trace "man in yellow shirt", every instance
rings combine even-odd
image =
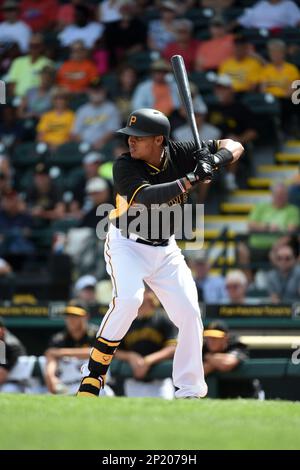
[[[233,88],[236,93],[247,92],[254,90],[258,84],[261,71],[261,64],[259,60],[251,55],[249,51],[249,42],[242,36],[238,36],[234,42],[234,56],[226,60],[219,66],[219,74],[229,75],[232,81]]]
[[[52,149],[69,141],[70,139],[71,132],[74,122],[74,113],[68,107],[68,96],[64,89],[58,89],[53,96],[53,109],[42,116],[37,127],[38,137],[37,136],[38,141],[47,143]]]
[[[52,61],[43,55],[43,47],[44,45],[42,35],[36,32],[31,38],[29,46],[29,54],[24,56],[18,57],[14,59],[10,67],[6,80],[12,88],[11,93],[20,97],[25,95],[29,89],[38,87],[40,83],[40,72],[46,65],[52,65]]]
[[[290,97],[294,90],[292,87],[292,82],[300,78],[300,74],[298,68],[293,64],[286,62],[286,45],[281,39],[274,39],[269,41],[267,45],[269,58],[271,62],[267,64],[262,68],[261,79],[261,91],[264,92],[270,93],[279,99],[281,108],[281,120],[283,129],[290,134],[291,124],[291,118],[295,116],[299,118],[299,111],[297,106],[293,105]]]

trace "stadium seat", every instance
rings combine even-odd
[[[83,157],[83,153],[79,149],[79,144],[76,142],[69,142],[60,146],[54,151],[49,160],[49,163],[54,166],[55,165],[61,168],[72,168],[78,166],[82,163]]]
[[[242,99],[243,103],[251,109],[253,113],[258,114],[264,114],[274,116],[279,115],[280,107],[277,99],[272,95],[265,93],[246,93]]]
[[[152,55],[151,51],[141,51],[143,52],[139,52],[132,54],[129,55],[127,61],[128,65],[132,66],[136,71],[139,74],[143,75],[147,73],[149,73],[148,72],[153,61]]]
[[[24,142],[26,143],[21,143],[16,146],[13,152],[12,157],[12,162],[13,166],[17,168],[32,167],[42,159],[45,158],[45,154],[40,155],[37,151],[37,144],[33,142]]]
[[[214,82],[213,81],[214,76],[215,75],[210,72],[193,72],[189,74],[189,78],[191,82],[192,82],[197,86],[200,93],[205,95],[206,94],[213,93],[214,86]]]

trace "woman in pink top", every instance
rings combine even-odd
[[[196,58],[195,69],[196,71],[217,70],[219,66],[222,62],[233,54],[233,45],[234,35],[226,33],[224,21],[220,18],[216,17],[211,20],[210,29],[211,39],[201,42],[196,52]]]
[[[176,37],[176,40],[167,45],[163,52],[163,57],[169,61],[171,57],[175,54],[179,54],[183,56],[187,70],[192,71],[194,70],[194,66],[196,54],[200,42],[192,38],[193,23],[187,19],[180,19],[175,22],[175,27],[174,29]]]

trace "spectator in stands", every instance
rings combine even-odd
[[[7,0],[3,3],[2,8],[4,16],[4,21],[0,25],[0,42],[1,46],[8,43],[17,43],[22,53],[24,53],[28,51],[29,42],[31,34],[31,30],[24,22],[19,19],[19,3],[13,0]]]
[[[17,57],[12,63],[7,76],[7,81],[10,85],[12,95],[16,95],[21,97],[25,95],[29,89],[39,86],[40,80],[39,72],[47,65],[52,65],[51,61],[43,55],[43,51],[44,43],[41,34],[36,33],[32,35],[29,45],[29,54],[22,57]]]
[[[73,191],[74,196],[74,200],[78,202],[79,207],[82,207],[84,211],[91,208],[91,204],[86,202],[86,194],[85,190],[87,182],[93,178],[96,178],[100,176],[100,171],[101,165],[105,160],[105,156],[98,152],[93,151],[84,156],[83,163],[83,174],[74,186]]]
[[[58,0],[21,0],[20,5],[22,18],[34,32],[40,32],[49,31],[53,28],[55,24],[58,6]]]
[[[103,215],[102,217],[96,214],[97,209],[100,204],[112,204],[110,187],[108,183],[104,178],[96,177],[89,180],[86,185],[86,194],[90,199],[92,203],[91,209],[86,212],[83,217],[80,223],[80,227],[87,227],[91,228],[95,230],[98,224],[107,214]]]
[[[223,74],[227,75],[231,78],[234,91],[237,93],[253,91],[257,87],[261,71],[261,62],[249,52],[249,43],[247,39],[241,35],[234,38],[234,49],[233,56],[223,61],[219,68],[219,74]]]
[[[70,25],[74,23],[75,19],[75,9],[76,5],[81,4],[83,0],[70,0],[69,2],[61,4],[62,3],[59,4],[58,11],[56,19],[57,25],[57,29],[60,31],[65,27]]]
[[[39,72],[41,78],[40,85],[27,91],[26,95],[23,96],[21,103],[18,109],[18,117],[23,120],[23,128],[28,140],[35,139],[35,129],[38,121],[42,115],[50,110],[52,106],[52,99],[54,88],[56,70],[51,66],[47,65]]]
[[[221,14],[222,13],[228,9],[232,6],[235,6],[236,0],[201,0],[201,1],[197,3],[200,3],[202,8],[210,8],[214,10],[217,14]]]
[[[162,52],[163,57],[168,61],[170,61],[171,57],[176,54],[180,54],[183,58],[186,66],[187,71],[190,72],[194,70],[196,52],[200,42],[193,38],[192,34],[193,32],[193,24],[190,20],[186,19],[179,19],[181,20],[176,20],[174,30],[175,30],[176,40],[168,44]]]
[[[19,254],[24,255],[32,254],[34,251],[34,247],[32,243],[28,238],[30,236],[32,227],[32,218],[26,210],[24,203],[15,190],[11,190],[2,196],[0,212],[0,230],[1,236],[0,251],[2,255],[9,254],[15,255]]]
[[[99,79],[90,84],[88,92],[89,96],[89,102],[80,107],[77,111],[74,126],[72,132],[74,140],[88,142],[95,150],[99,150],[112,139],[115,131],[120,125],[120,115],[117,108],[107,97],[107,92],[102,83]]]
[[[300,74],[298,68],[293,64],[286,62],[286,45],[281,39],[273,39],[268,42],[268,52],[271,62],[262,68],[261,79],[261,91],[269,93],[279,99],[281,108],[281,125],[285,132],[289,135],[293,129],[292,126],[291,117],[294,116],[299,117],[299,112],[297,106],[294,105],[291,100],[291,96],[294,91],[291,83],[300,78]]]
[[[37,127],[37,138],[39,142],[44,142],[52,149],[54,149],[61,145],[70,141],[71,139],[71,132],[74,124],[75,116],[74,112],[68,107],[69,97],[67,91],[62,88],[60,89],[56,89],[52,97],[52,110],[49,111],[42,115]]]
[[[211,322],[204,331],[204,337],[203,358],[205,375],[207,376],[215,372],[221,372],[225,374],[235,369],[247,359],[249,355],[246,345],[241,342],[236,336],[230,334],[229,329],[226,323],[220,320],[216,320]],[[222,375],[222,380],[219,384],[218,394],[220,398],[254,397],[255,390],[251,381],[245,380],[238,380],[230,381],[226,380],[226,375]]]
[[[121,18],[119,21],[108,23],[105,28],[106,45],[110,55],[110,65],[114,66],[131,54],[142,51],[146,47],[147,37],[147,25],[140,19],[136,15],[136,9],[135,2],[131,0],[126,0],[120,8]]]
[[[17,337],[13,335],[10,331],[5,328],[4,320],[0,317],[0,392],[7,393],[17,393],[21,391],[19,385],[9,381],[9,373],[13,368],[17,362],[19,357],[26,354],[25,349],[23,345]],[[5,354],[4,362],[2,362],[1,352]],[[4,349],[3,346],[3,342],[4,344]]]
[[[14,43],[7,43],[3,45],[1,45],[0,50],[0,75],[3,77],[7,78],[7,75],[12,63],[15,59],[21,55],[21,52],[19,47],[17,43],[13,42]]]
[[[267,288],[271,298],[271,302],[276,304],[279,303],[292,303],[300,300],[300,267],[297,260],[299,253],[295,252],[295,248],[290,245],[277,246],[274,257],[274,269],[267,273]]]
[[[222,131],[221,139],[231,138],[236,139],[243,144],[248,153],[249,144],[255,140],[257,135],[255,119],[249,108],[237,100],[232,85],[232,81],[230,77],[226,75],[219,75],[216,80],[215,89],[215,94],[217,99],[216,103],[211,105],[209,109],[208,121]],[[234,164],[228,167],[225,176],[225,186],[228,191],[235,191],[238,187],[236,177],[236,173],[238,169],[238,165]]]
[[[1,278],[5,276],[6,276],[12,272],[12,268],[11,266],[5,259],[1,258],[0,259],[0,276]]]
[[[115,355],[116,359],[127,362],[130,366],[133,374],[133,378],[126,379],[124,385],[124,392],[127,397],[158,397],[168,399],[174,398],[174,388],[170,378],[164,379],[148,380],[147,375],[152,366],[173,358],[176,346],[176,334],[173,326],[167,317],[163,314],[156,312],[157,301],[152,291],[148,287],[145,291],[143,302],[138,312],[138,316],[123,339]]]
[[[251,304],[255,304],[259,303],[259,300],[253,297],[247,297],[248,281],[246,276],[243,271],[239,270],[233,270],[228,273],[225,278],[225,284],[226,294],[224,298],[220,300],[220,304],[236,304],[240,305]]]
[[[210,39],[201,41],[196,51],[196,56],[195,71],[219,70],[218,69],[222,62],[232,57],[234,49],[234,35],[226,33],[225,22],[221,17],[216,16],[211,20],[209,29]]]
[[[11,184],[10,175],[2,170],[0,166],[0,202],[3,195],[11,190]]]
[[[175,20],[177,13],[177,8],[176,4],[172,1],[162,1],[160,7],[160,18],[156,20],[152,20],[149,25],[148,36],[148,49],[161,52],[166,48],[168,44],[176,40],[175,29]]]
[[[1,105],[0,116],[1,114],[0,127],[0,141],[7,149],[11,151],[23,138],[24,133],[23,128],[20,122],[18,122],[16,108],[11,104],[6,104],[5,106]]]
[[[97,331],[97,326],[88,324],[88,313],[83,303],[75,300],[69,303],[65,310],[65,330],[54,335],[49,342],[49,347],[45,353],[46,359],[45,378],[47,387],[50,393],[55,394],[75,394],[81,379],[80,368],[88,358],[93,342],[94,337]]]
[[[71,45],[74,41],[81,40],[84,42],[86,48],[91,49],[94,45],[97,39],[101,37],[103,33],[104,29],[103,24],[93,21],[90,7],[81,3],[75,5],[75,18],[74,23],[69,25],[64,28],[58,36],[61,44],[63,47],[67,47]]]
[[[33,185],[26,191],[26,200],[32,217],[36,218],[35,223],[38,225],[47,225],[51,221],[63,218],[64,214],[64,205],[62,201],[62,195],[60,190],[57,186],[51,179],[49,172],[49,168],[43,163],[38,163],[35,168]]]
[[[70,45],[70,58],[62,64],[57,73],[57,79],[58,85],[63,87],[71,93],[82,93],[86,91],[91,81],[98,78],[98,71],[95,64],[88,58],[88,52],[82,40],[77,40]]]
[[[197,126],[199,138],[202,140],[217,140],[221,138],[221,131],[215,126],[206,122],[207,107],[204,101],[196,98],[194,100],[194,108],[195,118]],[[179,141],[184,141],[193,140],[192,130],[188,124],[183,125],[178,127],[174,130],[173,135],[174,140]],[[186,118],[186,114],[184,109],[181,105],[179,112]]]
[[[105,34],[99,39],[97,39],[94,45],[92,56],[92,59],[96,66],[98,73],[99,76],[102,76],[108,73],[109,73],[110,67],[110,56],[106,43],[106,38]]]
[[[271,30],[288,27],[297,27],[300,23],[300,10],[294,1],[288,0],[260,0],[251,7],[246,9],[245,11],[237,20],[233,25],[237,24],[245,28],[264,28]]]
[[[199,301],[203,302],[207,304],[217,304],[221,298],[225,297],[226,293],[225,288],[225,280],[222,276],[209,274],[211,268],[207,254],[204,250],[200,250],[194,257],[189,258],[189,265],[192,271],[194,280],[197,288]]]
[[[250,236],[248,244],[250,251],[246,249],[246,257],[242,256],[243,264],[249,264],[249,259],[251,256],[251,262],[268,262],[269,258],[269,252],[274,242],[280,238],[280,234],[284,234],[295,231],[300,226],[299,209],[288,203],[288,189],[283,183],[279,182],[272,187],[272,202],[259,203],[255,205],[249,216],[249,222],[248,226]]]
[[[115,22],[120,20],[121,18],[121,14],[120,10],[123,3],[123,1],[119,0],[104,0],[99,4],[98,11],[98,20],[104,24]]]
[[[179,107],[179,97],[175,81],[167,81],[167,75],[171,70],[170,65],[165,60],[159,59],[151,64],[151,78],[146,80],[138,85],[134,93],[132,101],[132,109],[147,108],[153,108],[159,110],[168,116],[176,109]]]
[[[82,275],[76,282],[74,286],[74,293],[77,299],[81,301],[86,303],[88,305],[93,304],[97,302],[96,295],[96,290],[97,280],[95,276],[91,275]]]
[[[118,85],[114,98],[116,104],[121,114],[123,124],[126,123],[128,116],[131,111],[131,102],[133,93],[137,83],[137,75],[135,70],[132,66],[125,65],[119,70],[118,75]]]

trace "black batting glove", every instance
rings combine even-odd
[[[209,182],[212,180],[213,172],[213,168],[211,164],[207,161],[198,161],[198,162],[194,170],[186,175],[186,177],[192,186],[198,183],[199,182]]]
[[[202,147],[202,148],[193,152],[193,157],[197,163],[193,171],[193,172],[187,174],[186,176],[192,186],[200,182],[211,182],[212,178],[214,166],[213,156],[207,147]]]
[[[214,166],[214,162],[213,155],[210,151],[208,147],[205,146],[193,152],[193,157],[196,161],[197,163],[201,161],[209,163],[212,167]]]

